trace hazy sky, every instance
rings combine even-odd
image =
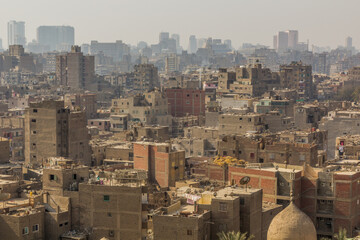
[[[75,27],[75,40],[77,44],[86,43],[92,40],[109,41],[122,40],[127,43],[136,44],[141,40],[156,44],[160,30],[180,34],[182,45],[187,48],[189,35],[193,34],[199,37],[209,37],[227,39],[232,39],[234,47],[238,48],[243,42],[260,43],[272,46],[272,36],[279,30],[295,29],[299,30],[299,41],[310,40],[310,44],[335,47],[339,45],[343,45],[347,36],[353,36],[353,45],[360,46],[360,33],[359,29],[360,17],[358,10],[360,6],[360,0],[216,0],[93,0],[0,0],[0,36],[3,40],[4,48],[7,44],[7,24],[8,20],[25,21],[26,25],[26,36],[28,42],[36,38],[36,28],[41,25],[70,25]]]

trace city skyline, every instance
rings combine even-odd
[[[101,4],[97,1],[86,1],[81,0],[74,2],[66,1],[61,2],[56,0],[51,3],[41,0],[34,2],[21,0],[6,4],[7,9],[0,20],[0,38],[7,40],[7,22],[12,20],[25,22],[27,43],[36,38],[36,28],[42,25],[66,25],[75,27],[76,36],[74,40],[76,44],[88,43],[92,40],[112,42],[118,39],[135,46],[139,41],[145,41],[150,44],[158,42],[158,32],[167,32],[180,35],[181,47],[187,49],[189,36],[194,35],[198,38],[205,38],[209,37],[225,39],[231,39],[236,49],[243,43],[258,43],[272,46],[272,38],[275,33],[281,30],[295,29],[299,31],[299,41],[305,42],[309,39],[311,45],[336,47],[344,44],[344,39],[350,35],[353,39],[353,43],[355,47],[360,45],[360,37],[347,22],[355,22],[360,19],[355,12],[356,7],[348,9],[344,12],[340,12],[342,2],[330,2],[322,0],[314,2],[306,0],[295,10],[289,1],[279,0],[275,2],[269,2],[260,0],[251,2],[247,1],[238,2],[231,0],[222,8],[218,8],[218,3],[200,0],[193,2],[186,0],[179,4],[168,5],[166,1],[160,0],[149,2],[116,1],[110,0],[105,4]],[[323,33],[321,29],[325,29],[331,25],[334,30]],[[349,0],[354,7],[360,4],[354,0]],[[306,12],[306,20],[302,17],[305,10]],[[26,9],[32,9],[31,15]],[[6,41],[2,41],[6,48]],[[78,11],[80,8],[87,11]],[[23,8],[17,8],[20,4]],[[205,5],[207,11],[203,11]]]

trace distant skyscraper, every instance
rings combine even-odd
[[[285,32],[288,34],[288,48],[291,49],[296,49],[298,44],[298,31],[296,30],[289,30]]]
[[[179,71],[180,61],[180,57],[179,57],[175,54],[169,54],[165,59],[165,69],[167,73],[175,72]]]
[[[21,45],[25,46],[26,42],[25,33],[25,22],[21,22],[11,21],[9,22],[8,23],[8,45]]]
[[[351,37],[347,37],[345,43],[345,45],[346,49],[351,50],[352,48],[352,38]]]
[[[90,50],[91,54],[94,55],[100,54],[104,54],[105,56],[112,57],[115,62],[120,62],[123,58],[125,55],[129,55],[130,53],[130,46],[124,43],[120,40],[118,40],[114,42],[105,42],[91,41]]]
[[[159,42],[161,42],[169,39],[169,32],[161,32],[159,35]]]
[[[39,26],[37,29],[37,40],[39,44],[46,46],[48,46],[50,51],[54,51],[57,50],[59,51],[65,49],[71,49],[71,46],[74,45],[75,40],[74,33],[74,28],[70,26]]]
[[[192,34],[189,38],[189,43],[188,52],[191,53],[196,53],[197,49],[197,40],[195,36],[193,35]]]
[[[206,46],[207,40],[209,39],[201,38],[197,40],[197,48],[205,48]]]
[[[278,37],[279,36],[275,35],[273,37],[273,49],[277,50],[278,44]]]
[[[143,41],[141,41],[137,44],[137,48],[139,49],[143,49],[147,47],[147,43]]]
[[[180,35],[178,34],[173,34],[172,33],[171,38],[176,40],[176,47],[179,48],[180,46]]]
[[[81,49],[84,55],[89,55],[90,53],[90,45],[88,44],[82,44],[81,47]]]
[[[232,49],[232,41],[229,39],[225,40],[224,41],[225,46],[226,45],[228,49]]]
[[[282,32],[278,32],[277,43],[277,48],[278,52],[283,52],[287,50],[288,46],[288,33],[286,32],[280,31]]]
[[[0,39],[0,51],[4,50],[3,49],[2,44],[2,39]]]

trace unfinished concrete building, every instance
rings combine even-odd
[[[91,119],[96,118],[97,114],[96,94],[88,93],[85,93],[81,94],[66,94],[64,97],[65,106],[67,106],[73,110],[76,109],[80,109],[84,111],[85,111],[87,119]]]
[[[156,67],[152,64],[140,64],[134,66],[134,78],[133,87],[135,91],[138,91],[142,93],[146,91],[150,91],[160,87],[160,85],[158,73],[158,68]]]
[[[175,236],[180,239],[189,240],[210,240],[211,238],[210,226],[211,218],[211,212],[207,210],[200,211],[196,210],[194,205],[181,204],[183,203],[180,199],[168,207],[164,207],[156,210],[153,214],[150,215],[151,217],[153,229],[153,235],[154,239],[165,240],[171,239]]]
[[[128,125],[135,124],[140,122],[146,125],[152,125],[157,124],[161,126],[171,126],[171,116],[168,110],[168,102],[166,96],[162,93],[156,90],[154,91],[136,95],[128,98],[112,99],[111,114],[115,115],[124,114],[128,114]]]
[[[254,102],[254,112],[261,113],[268,113],[273,111],[277,111],[281,114],[285,116],[292,117],[294,117],[294,108],[295,100],[283,99],[279,96],[272,96],[274,97],[265,98],[258,100],[260,101]]]
[[[79,184],[79,206],[82,211],[80,211],[80,225],[81,229],[93,228],[90,239],[99,239],[103,237],[106,237],[110,239],[143,239],[147,233],[146,228],[143,228],[143,222],[147,215],[147,211],[143,211],[143,204],[147,204],[147,194],[146,189],[142,186],[133,186],[124,184],[108,183],[105,180],[103,185],[92,183],[93,184],[83,183]]]
[[[219,140],[218,151],[219,156],[229,156],[244,160],[251,163],[270,163],[274,162],[279,163],[285,163],[293,165],[299,165],[308,164],[314,167],[318,162],[318,146],[313,143],[298,143],[280,142],[272,138],[274,137],[266,138],[256,138],[241,136],[224,136],[220,142]]]
[[[220,70],[219,68],[218,81],[218,90],[222,92],[228,92],[229,90],[230,84],[232,84],[235,80],[236,82],[236,73],[234,72],[228,71],[228,69],[222,68]]]
[[[314,89],[315,89],[312,78],[312,67],[309,65],[305,65],[301,62],[294,62],[288,65],[280,65],[280,76],[281,88],[296,89],[299,98],[304,99],[312,99],[314,95]]]
[[[172,140],[172,144],[180,149],[183,149],[185,152],[185,156],[186,158],[193,157],[202,157],[204,156],[213,157],[217,155],[217,150],[218,140],[214,139],[200,138],[176,138]]]
[[[73,112],[66,108],[64,108],[64,101],[57,101],[49,100],[37,103],[31,103],[29,108],[26,109],[25,120],[25,161],[27,165],[32,165],[37,166],[42,165],[45,160],[49,157],[68,157],[81,164],[90,165],[90,156],[89,137],[86,125],[86,116],[84,112]]]
[[[271,72],[271,70],[267,68],[263,68],[261,64],[258,63],[254,65],[250,65],[246,67],[237,68],[235,69],[236,75],[236,81],[235,81],[229,85],[229,90],[235,93],[237,93],[251,97],[261,96],[263,94],[267,91],[271,90],[280,86],[280,79],[278,74]]]
[[[147,139],[153,141],[164,142],[170,140],[170,136],[169,127],[167,126],[134,126],[133,128],[134,138],[138,140],[145,139]]]
[[[317,105],[306,104],[304,105],[299,105],[295,106],[294,112],[294,121],[295,125],[294,126],[298,129],[303,130],[307,130],[313,128],[318,128],[318,123],[324,115],[324,114]]]
[[[185,151],[173,148],[171,144],[167,143],[143,142],[135,142],[134,145],[134,168],[148,171],[149,175],[149,181],[158,185],[163,188],[171,187],[175,186],[175,182],[184,178],[185,170]]]
[[[22,128],[0,128],[0,136],[6,137],[8,141],[9,139],[10,153],[10,161],[16,162],[19,161],[24,161],[24,129]],[[5,155],[6,153],[5,149],[3,149],[2,153],[0,155]]]
[[[219,135],[238,134],[245,134],[248,132],[263,132],[265,129],[265,116],[266,115],[262,114],[248,113],[250,114],[223,114],[219,115]]]
[[[153,237],[156,239],[169,239],[175,233],[183,239],[218,239],[217,234],[222,231],[226,232],[231,231],[247,233],[254,236],[256,240],[266,239],[267,230],[272,219],[281,209],[281,205],[269,204],[262,205],[262,189],[245,189],[234,186],[225,188],[217,191],[204,191],[200,188],[188,187],[185,186],[178,189],[176,194],[177,198],[169,207],[156,209],[153,214],[149,214],[153,228]]]
[[[6,239],[12,239],[16,240],[25,239],[45,239],[45,228],[44,215],[45,211],[44,206],[35,206],[29,203],[29,200],[19,199],[14,199],[12,205],[9,201],[2,204],[0,218],[0,224],[1,238]]]
[[[89,179],[89,167],[83,166],[74,166],[73,160],[62,158],[49,158],[43,170],[43,176],[42,180],[43,184],[43,190],[49,193],[49,194],[63,196],[65,191],[78,191],[78,184]]]
[[[94,56],[84,56],[79,46],[72,46],[71,51],[65,55],[60,55],[56,57],[56,77],[59,84],[64,86],[68,86],[74,89],[88,89],[94,81],[95,77],[95,69]]]
[[[115,163],[128,162],[133,160],[133,148],[132,143],[128,143],[123,141],[118,140],[106,139],[105,140],[99,139],[94,139],[90,141],[92,153],[92,165],[96,166],[100,166],[106,163],[106,161],[109,163]]]
[[[346,136],[338,137],[336,138],[335,149],[335,159],[355,159],[360,160],[360,135],[344,135]]]
[[[328,112],[328,116],[323,118],[319,124],[319,129],[328,131],[328,135],[327,154],[330,160],[335,157],[336,145],[336,138],[341,137],[347,135],[360,135],[360,111],[356,110],[338,110],[334,111]]]

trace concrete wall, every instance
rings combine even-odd
[[[171,239],[198,240],[210,240],[210,226],[209,222],[211,221],[209,212],[203,214],[192,217],[161,215],[157,215],[153,216],[154,234],[154,239],[165,240]]]
[[[0,214],[0,226],[1,238],[4,239],[25,240],[40,239],[45,239],[44,236],[45,231],[44,222],[44,207],[38,208],[38,212],[30,214],[26,214],[23,216],[10,215]],[[39,231],[33,231],[33,226],[37,224],[39,225]],[[28,229],[28,234],[23,235],[23,230],[26,226]]]
[[[0,163],[8,163],[10,159],[10,144],[8,140],[0,137]]]
[[[217,233],[224,231],[225,232],[229,231],[233,231],[237,232],[240,231],[240,201],[239,197],[231,197],[229,196],[225,198],[213,198],[211,204],[211,216],[214,223],[211,227],[211,239],[218,239]],[[223,208],[220,208],[220,205],[226,205],[226,210],[223,210]]]
[[[97,185],[80,184],[79,194],[80,198],[80,225],[82,229],[87,229],[92,228],[93,230],[90,236],[90,240],[100,239],[105,236],[111,240],[124,240],[141,239],[142,221],[141,212],[142,214],[142,187],[111,186]],[[109,196],[109,201],[104,200],[104,195]]]

